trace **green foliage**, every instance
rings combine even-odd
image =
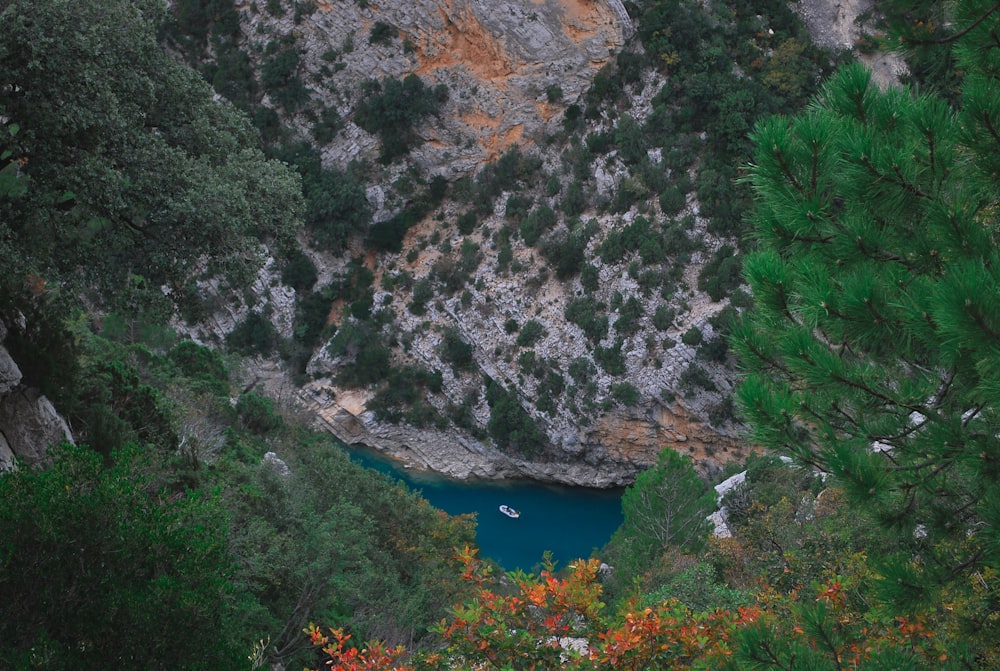
[[[542,324],[534,319],[530,319],[521,327],[516,342],[518,346],[525,347],[531,347],[544,335],[545,330]]]
[[[608,329],[608,317],[604,315],[597,315],[598,311],[606,309],[603,304],[589,297],[580,297],[570,301],[565,308],[564,315],[566,320],[579,326],[590,341],[595,343],[600,341],[606,336]]]
[[[15,238],[28,266],[74,286],[92,286],[112,305],[132,276],[141,276],[148,300],[164,302],[163,286],[179,289],[207,268],[210,275],[224,272],[235,278],[248,278],[260,263],[259,244],[266,240],[285,247],[293,242],[302,207],[299,181],[283,164],[268,160],[256,149],[257,137],[246,119],[234,108],[214,102],[210,88],[194,73],[160,49],[155,40],[156,6],[124,1],[67,3],[46,0],[8,3],[3,10],[5,30],[0,45],[0,67],[11,85],[0,90],[0,105],[5,119],[18,120],[30,161],[22,168],[34,187],[21,197],[0,202],[3,239]],[[180,298],[186,293],[174,290],[169,296]]]
[[[544,432],[540,430],[535,422],[521,406],[516,396],[491,379],[487,387],[486,397],[490,408],[490,416],[487,427],[490,435],[501,449],[521,454],[528,457],[539,455],[549,443]]]
[[[681,335],[681,341],[688,346],[695,347],[699,346],[703,340],[703,332],[696,326],[692,326]]]
[[[513,194],[507,197],[504,210],[504,217],[515,220],[524,218],[527,215],[528,209],[532,203],[532,198],[517,194]],[[523,230],[524,225],[522,221],[522,235],[524,235]]]
[[[698,476],[689,457],[682,456],[670,448],[665,448],[660,454],[656,465],[641,473],[633,485],[627,488],[622,498],[623,524],[615,533],[607,548],[609,558],[628,576],[641,576],[652,568],[658,558],[667,548],[696,550],[704,544],[708,534],[706,516],[714,507],[714,492]]]
[[[453,371],[457,372],[473,370],[475,366],[473,346],[466,341],[457,328],[452,327],[445,330],[441,345],[441,355],[444,360],[451,364]]]
[[[433,205],[424,197],[416,200],[405,207],[398,213],[386,221],[379,222],[373,226],[369,234],[368,243],[376,249],[400,253],[402,249],[403,240],[408,230],[427,216]]]
[[[990,42],[995,20],[976,23],[983,6],[960,2],[968,12],[960,52],[966,70],[963,106],[952,110],[942,98],[905,89],[878,90],[866,70],[854,65],[837,73],[807,114],[758,124],[753,137],[758,151],[749,177],[759,201],[754,220],[761,249],[745,261],[745,273],[753,289],[756,307],[732,340],[748,373],[738,395],[756,441],[837,476],[853,503],[882,523],[886,538],[912,549],[884,558],[883,596],[905,613],[955,598],[980,599],[967,590],[968,571],[997,572],[995,451],[997,433],[995,343],[998,310],[991,299],[998,260],[994,210],[999,194],[995,177],[997,139],[986,130],[1000,114],[995,65],[981,48]],[[988,645],[971,630],[963,629],[973,645]]]
[[[338,383],[353,387],[365,386],[383,381],[391,369],[391,352],[384,344],[371,323],[351,320],[344,323],[327,345],[328,351],[335,356],[344,356],[347,360],[337,377]]]
[[[698,277],[698,287],[703,291],[707,292],[713,301],[719,301],[731,291],[739,286],[742,280],[742,267],[740,258],[735,256],[732,247],[724,244],[702,268]]]
[[[520,223],[520,233],[524,242],[528,246],[534,246],[542,235],[554,226],[557,220],[555,212],[549,207],[543,205],[533,210]]]
[[[555,371],[550,370],[546,374],[538,388],[538,398],[536,402],[536,407],[539,411],[553,413],[556,409],[558,400],[562,395],[565,388],[565,381],[563,377]]]
[[[614,328],[619,335],[630,335],[635,333],[639,327],[639,321],[643,314],[643,310],[641,302],[634,296],[630,296],[629,299],[619,306],[618,311],[618,317],[614,324]]]
[[[328,329],[328,321],[332,304],[336,296],[333,287],[325,287],[317,291],[297,295],[296,318],[293,336],[296,342],[307,348],[313,348]]]
[[[388,163],[407,153],[416,137],[412,129],[416,123],[429,114],[434,114],[447,97],[447,89],[443,84],[432,88],[426,86],[416,74],[409,74],[403,80],[385,79],[380,83],[373,80],[368,83],[370,92],[355,109],[354,121],[366,131],[380,136],[382,144],[381,162]]]
[[[622,382],[620,383],[613,383],[610,387],[610,393],[612,398],[618,403],[624,406],[633,406],[637,404],[641,398],[639,390],[632,384],[628,382]]]
[[[235,409],[237,416],[243,427],[256,434],[267,434],[283,426],[285,420],[276,410],[273,400],[252,391],[241,395],[237,401]]]
[[[589,293],[593,293],[598,289],[599,283],[599,270],[592,264],[587,264],[582,267],[580,280],[582,287]]]
[[[440,619],[462,588],[453,578],[458,568],[451,549],[473,541],[473,529],[469,519],[445,517],[415,494],[385,476],[353,464],[343,449],[327,437],[300,433],[278,447],[291,472],[284,474],[266,461],[247,468],[230,502],[233,512],[231,536],[234,555],[244,557],[234,577],[255,600],[242,617],[247,632],[266,632],[271,640],[270,654],[290,667],[313,663],[305,648],[307,638],[301,631],[311,621],[322,621],[354,631],[361,637],[419,644],[426,639],[426,626]]]
[[[717,388],[705,369],[695,363],[691,363],[682,373],[679,379],[679,385],[684,391],[686,397],[691,397],[700,389],[708,391],[715,391]]]
[[[670,186],[663,190],[659,197],[659,205],[664,214],[671,215],[678,213],[686,205],[686,195],[679,190],[676,186]]]
[[[366,197],[363,182],[352,170],[343,172],[333,169],[323,168],[317,148],[304,143],[283,145],[276,152],[276,157],[295,166],[302,176],[302,187],[305,200],[305,223],[317,248],[332,251],[342,251],[350,237],[361,232],[368,226],[371,216],[371,208]]]
[[[539,158],[523,154],[516,144],[494,162],[483,167],[476,176],[474,192],[475,211],[482,216],[492,213],[494,201],[502,192],[514,190],[519,184],[528,184],[538,172],[542,164]]]
[[[66,446],[56,451],[53,465],[46,469],[25,469],[0,477],[0,637],[0,662],[7,668],[43,667],[49,669],[112,668],[124,665],[155,669],[235,669],[240,656],[229,620],[238,617],[232,582],[233,562],[227,551],[224,518],[218,501],[193,492],[166,492],[150,473],[151,464],[131,451],[118,454],[106,469],[99,455],[84,448]]]
[[[606,348],[601,346],[594,347],[594,359],[603,370],[610,375],[621,375],[625,374],[626,370],[625,360],[622,351],[623,341],[619,338],[614,344]]]
[[[302,55],[299,49],[291,45],[278,47],[276,42],[271,42],[265,52],[270,57],[261,65],[261,81],[264,88],[272,99],[285,110],[289,112],[294,112],[309,101],[310,91],[306,88],[298,74]]]
[[[300,250],[296,249],[290,253],[282,270],[281,279],[283,283],[293,288],[298,292],[306,292],[311,291],[318,278],[316,266],[310,257]]]
[[[169,358],[191,382],[198,387],[218,396],[227,396],[230,386],[228,369],[219,352],[186,339],[174,346],[169,353]]]
[[[421,391],[425,390],[434,393],[442,392],[443,379],[440,371],[431,372],[415,366],[405,366],[391,369],[384,384],[366,406],[370,410],[376,413],[379,419],[394,422],[405,420],[416,426],[424,426],[429,422],[424,418],[425,413],[418,411],[423,407]],[[435,413],[431,408],[430,419],[434,419]]]
[[[659,305],[656,310],[652,318],[653,324],[659,331],[666,331],[672,327],[674,318],[676,317],[676,310],[672,307],[668,305]]]
[[[243,320],[236,325],[226,338],[227,344],[233,351],[246,355],[252,355],[256,354],[267,355],[271,353],[278,344],[278,335],[276,329],[266,316],[258,312],[250,312]]]
[[[572,360],[568,367],[568,371],[576,383],[581,385],[586,383],[596,375],[597,370],[593,363],[587,358],[579,357]]]
[[[435,295],[432,282],[427,278],[422,278],[414,283],[412,289],[412,300],[407,306],[409,311],[413,314],[418,316],[426,314],[426,305]]]
[[[464,235],[470,235],[474,230],[477,223],[476,215],[474,211],[468,211],[458,216],[456,223],[459,231]]]
[[[372,26],[370,31],[368,40],[369,44],[390,45],[393,38],[397,36],[398,31],[396,27],[390,24],[380,21],[376,21]]]
[[[321,111],[319,120],[312,126],[312,134],[313,138],[318,144],[323,145],[331,143],[343,127],[343,121],[338,111],[333,107],[328,107]]]
[[[586,228],[579,226],[570,232],[560,228],[543,239],[539,247],[541,253],[555,269],[555,274],[558,279],[565,280],[582,271],[587,260],[586,249],[591,236]],[[591,284],[589,276],[585,288]]]
[[[753,602],[750,590],[734,588],[722,581],[715,567],[707,562],[699,562],[672,574],[664,584],[644,597],[644,601],[651,604],[660,603],[669,599],[676,599],[695,612],[710,612],[717,609],[735,609],[749,605]]]

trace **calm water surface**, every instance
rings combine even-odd
[[[573,559],[589,557],[606,543],[622,521],[620,503],[622,491],[546,485],[531,481],[461,481],[430,474],[409,471],[375,451],[367,448],[347,447],[353,459],[403,481],[423,495],[432,505],[451,514],[473,513],[477,514],[477,537],[482,555],[494,559],[509,571],[518,568],[530,570],[540,564],[544,551],[550,550],[558,566],[564,566]],[[510,505],[521,512],[520,518],[512,519],[499,512],[500,504]]]

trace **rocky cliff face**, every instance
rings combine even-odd
[[[23,385],[21,371],[7,350],[2,344],[7,334],[6,326],[0,321],[0,472],[13,469],[19,465],[31,466],[44,462],[47,458],[47,450],[52,445],[63,441],[73,442],[68,426],[49,400],[36,389]]]
[[[419,129],[423,143],[412,152],[412,159],[427,172],[456,178],[495,158],[515,143],[526,141],[584,91],[599,68],[606,64],[633,29],[620,0],[439,0],[374,0],[367,2],[320,0],[307,12],[288,12],[279,17],[251,10],[252,2],[242,6],[249,51],[264,52],[272,41],[290,36],[302,54],[302,71],[320,74],[309,81],[314,97],[337,110],[347,123],[336,139],[323,147],[324,160],[341,167],[371,154],[378,141],[350,121],[359,81],[418,75],[429,84],[444,84],[451,95],[437,116]],[[389,37],[371,43],[372,30],[377,24],[392,27]],[[555,86],[562,90],[558,100],[551,100],[546,91]],[[305,117],[293,119],[306,132],[311,122]]]
[[[391,347],[391,365],[438,372],[441,388],[421,393],[435,420],[386,422],[373,412],[378,384],[360,388],[337,383],[353,356],[319,347],[306,369],[312,380],[295,394],[321,424],[347,442],[371,445],[418,467],[461,477],[529,477],[583,485],[606,486],[627,484],[667,446],[690,455],[708,473],[745,453],[728,401],[735,376],[724,354],[707,361],[700,342],[720,344],[717,321],[729,305],[699,290],[698,270],[730,241],[711,232],[690,186],[669,214],[633,171],[637,159],[624,160],[617,149],[590,152],[585,136],[621,133],[624,119],[643,125],[667,76],[657,70],[629,83],[607,109],[588,114],[573,136],[562,132],[567,107],[583,102],[594,77],[623,50],[640,48],[627,40],[635,30],[620,0],[590,0],[318,0],[314,3],[277,3],[284,11],[265,11],[261,2],[240,4],[244,50],[260,63],[286,48],[298,54],[296,74],[309,86],[310,105],[293,112],[264,97],[304,138],[314,137],[319,109],[336,110],[337,132],[319,142],[325,165],[339,168],[364,162],[367,194],[379,222],[401,211],[416,180],[469,177],[516,145],[541,163],[534,178],[478,204],[474,229],[462,232],[456,222],[471,206],[447,200],[407,231],[400,253],[370,251],[357,239],[346,254],[335,256],[305,247],[319,270],[318,287],[363,265],[371,277],[371,310],[378,325],[368,337]],[[447,100],[414,130],[419,137],[406,159],[376,166],[380,140],[353,122],[365,82],[411,76],[448,89]],[[487,432],[492,410],[486,396],[489,384],[501,385],[546,436],[550,446],[531,457],[498,449]],[[518,227],[532,207],[560,213],[544,235],[554,242],[587,230],[586,260],[595,273],[593,286],[585,286],[579,273],[560,279],[552,269],[559,256],[542,254],[544,243],[528,245]],[[666,240],[677,250],[652,263],[631,248],[625,256],[602,258],[600,244],[646,220],[655,222],[646,236]],[[263,271],[252,292],[275,317],[281,335],[292,334],[295,294],[277,281],[280,262]],[[843,16],[829,1],[811,0],[801,11],[832,46],[842,46]],[[596,341],[567,317],[567,306],[585,298],[608,322]],[[673,182],[696,182],[698,167],[669,168],[665,146],[638,159]],[[219,339],[253,307],[242,302],[194,332],[201,340]],[[247,374],[274,395],[288,397],[291,385],[267,361]],[[471,366],[455,369],[445,354],[446,339],[456,334],[470,346]],[[573,217],[563,213],[562,198],[583,182],[588,205]],[[332,303],[327,325],[341,329],[356,320],[342,299]],[[634,189],[634,205],[607,207],[617,194]],[[528,321],[539,328],[530,344],[518,337]],[[430,287],[432,295],[414,309],[417,286]],[[690,137],[686,150],[696,154],[704,137]]]

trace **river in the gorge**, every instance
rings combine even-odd
[[[517,568],[531,570],[541,563],[545,550],[551,551],[557,566],[564,566],[575,558],[587,558],[605,545],[622,521],[620,504],[622,491],[551,485],[527,480],[507,481],[474,480],[464,481],[407,469],[373,450],[360,447],[347,447],[353,459],[402,481],[419,492],[434,506],[451,514],[475,513],[477,517],[477,539],[482,556],[492,558],[508,571]],[[501,504],[513,507],[522,514],[513,520],[499,511]]]

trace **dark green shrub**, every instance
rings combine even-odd
[[[613,131],[597,131],[588,134],[585,139],[586,145],[589,151],[595,155],[599,155],[608,153],[614,145],[615,137]]]
[[[666,331],[673,325],[673,321],[676,315],[676,311],[673,307],[666,305],[660,305],[657,308],[653,316],[653,323],[656,328],[661,331]]]
[[[551,413],[555,411],[557,406],[557,401],[561,396],[565,387],[565,382],[562,376],[558,373],[554,371],[549,371],[542,382],[539,386],[536,404],[536,408],[540,411]]]
[[[444,360],[451,364],[453,370],[457,373],[461,371],[472,370],[475,365],[473,354],[474,349],[472,345],[465,341],[460,332],[455,328],[450,328],[445,331],[441,346],[441,355]]]
[[[276,330],[269,320],[260,313],[252,312],[244,320],[240,322],[226,338],[228,346],[234,351],[246,355],[259,354],[265,356],[272,353],[278,342],[278,335]]]
[[[680,377],[679,382],[682,389],[685,390],[685,395],[690,396],[699,388],[709,391],[716,391],[716,387],[706,371],[699,365],[692,363],[685,370]]]
[[[533,319],[525,323],[521,329],[516,342],[520,347],[531,347],[543,336],[545,330],[541,323]]]
[[[254,433],[265,434],[280,428],[284,423],[282,416],[276,412],[273,400],[252,392],[240,395],[236,405],[236,412],[241,424],[247,429]]]
[[[659,198],[659,204],[663,213],[667,215],[672,215],[677,213],[686,205],[686,196],[675,186],[669,186],[661,194]]]
[[[556,277],[561,280],[565,280],[580,272],[586,260],[586,248],[588,240],[583,231],[578,230],[568,234],[561,228],[541,241],[540,251],[554,269]]]
[[[586,206],[586,196],[584,192],[583,183],[579,180],[574,180],[568,187],[561,203],[561,208],[565,215],[572,217],[577,216],[583,212]]]
[[[735,254],[733,247],[724,244],[703,267],[698,276],[698,288],[709,294],[713,301],[718,301],[725,297],[730,291],[738,287],[742,281],[742,262]]]
[[[487,386],[486,398],[490,408],[490,417],[487,428],[490,435],[501,449],[522,454],[529,457],[534,456],[542,452],[548,443],[547,436],[538,427],[535,421],[524,411],[516,397],[495,381],[490,380]]]
[[[702,343],[703,337],[702,331],[696,326],[691,326],[686,332],[681,335],[681,341],[685,344],[692,347],[696,347]]]
[[[512,219],[520,219],[526,216],[530,207],[532,202],[531,198],[516,194],[508,196],[505,206],[505,217]]]
[[[558,176],[553,174],[548,177],[546,184],[546,196],[552,197],[558,194],[561,189],[561,182]]]
[[[610,387],[610,392],[613,399],[620,404],[624,406],[634,406],[639,402],[641,395],[639,391],[635,386],[628,382],[622,382],[620,383],[613,383]]]
[[[636,332],[639,326],[639,321],[643,314],[643,310],[642,305],[635,296],[631,296],[628,300],[623,303],[619,309],[619,315],[614,325],[617,332],[621,335],[630,335]]]
[[[311,258],[299,249],[295,249],[288,255],[286,263],[282,270],[281,279],[283,283],[293,288],[298,292],[306,292],[311,290],[317,281],[317,269]]]
[[[462,214],[458,217],[456,222],[459,232],[465,235],[471,234],[474,230],[477,223],[476,215],[474,211],[469,211]]]
[[[623,340],[617,340],[614,345],[606,348],[597,345],[594,351],[594,357],[598,364],[604,371],[610,375],[622,375],[626,372],[626,368],[624,356],[621,350],[623,344]]]
[[[205,389],[216,395],[222,396],[229,393],[229,377],[227,368],[219,353],[214,350],[188,340],[179,343],[171,349],[168,356],[184,375],[194,381],[197,386]]]
[[[416,138],[413,129],[414,124],[426,115],[435,113],[440,105],[447,97],[447,88],[443,85],[428,88],[416,74],[409,74],[402,80],[387,78],[380,83],[371,79],[366,86],[368,93],[356,109],[354,119],[357,124],[369,133],[378,134],[382,142],[381,162],[387,163],[409,151],[410,145]]]
[[[543,233],[550,229],[557,222],[557,217],[554,211],[550,208],[543,205],[533,210],[526,218],[521,221],[520,228],[520,233],[526,245],[530,246],[534,246]]]
[[[338,384],[351,387],[358,387],[380,382],[386,378],[391,368],[391,351],[377,340],[370,340],[360,345],[352,363],[344,367],[337,377]]]
[[[568,367],[568,372],[578,385],[582,385],[588,382],[597,372],[596,368],[590,360],[584,357],[579,357],[572,360]]]
[[[699,348],[697,354],[698,358],[711,362],[717,363],[721,363],[725,361],[729,350],[728,343],[725,338],[717,337],[710,340],[703,342]]]
[[[441,175],[434,175],[431,179],[428,185],[427,192],[429,201],[431,205],[436,207],[442,202],[448,191],[449,183],[447,179]]]
[[[591,294],[599,288],[599,271],[593,264],[588,264],[583,266],[580,277],[581,284],[585,291]]]
[[[539,373],[544,373],[544,368],[537,356],[535,350],[525,350],[518,355],[517,362],[519,367],[522,372],[526,374],[533,375],[537,377]]]
[[[343,121],[335,107],[329,107],[323,109],[320,115],[320,119],[312,126],[312,135],[315,141],[321,145],[326,145],[333,141],[337,134],[343,127]]]
[[[605,310],[605,305],[589,297],[582,297],[571,300],[567,305],[564,312],[565,318],[581,328],[589,340],[593,342],[598,342],[607,334],[608,326],[608,318],[604,315],[598,315],[598,311]]]
[[[368,44],[374,44],[389,45],[394,37],[398,35],[398,29],[393,25],[380,21],[376,21],[371,28],[369,35]]]
[[[412,301],[407,305],[408,309],[412,314],[420,316],[426,314],[426,305],[434,296],[434,292],[433,283],[427,278],[422,278],[413,284],[412,293]]]
[[[334,288],[328,286],[322,290],[298,296],[296,311],[296,321],[294,331],[294,337],[296,341],[305,346],[311,348],[317,344],[326,327],[331,305],[334,299]]]
[[[286,110],[293,112],[309,100],[310,94],[308,89],[304,85],[298,75],[301,58],[301,52],[296,47],[281,48],[261,65],[261,80],[263,87],[274,101]]]
[[[564,112],[563,125],[564,131],[568,133],[572,133],[583,126],[582,111],[581,107],[575,103],[568,106]]]

